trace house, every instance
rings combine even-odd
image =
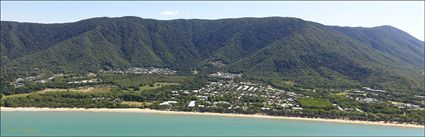
[[[159,104],[160,105],[167,105],[176,104],[178,102],[176,101],[166,101]]]
[[[294,107],[291,109],[298,110],[302,110],[304,108],[298,107]]]
[[[361,112],[365,112],[357,108],[355,108],[355,110]]]
[[[236,89],[239,90],[244,87],[242,86],[240,86]]]
[[[372,98],[361,98],[363,99],[359,99],[358,101],[364,103],[369,103],[374,101],[378,101],[376,99]]]
[[[262,107],[259,109],[264,110],[270,110],[270,108],[266,107]]]
[[[190,102],[188,106],[189,107],[194,107],[195,105],[195,101],[190,101]]]

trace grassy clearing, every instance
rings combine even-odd
[[[296,100],[298,101],[297,102],[301,105],[300,106],[304,108],[317,109],[331,109],[335,108],[329,100],[322,99],[316,98],[300,98]]]
[[[347,92],[339,92],[341,93],[336,93],[335,95],[341,96],[345,96],[349,93]]]
[[[149,106],[153,104],[149,102],[143,102],[129,101],[125,101],[121,102],[121,104],[130,106],[131,107],[140,107]]]
[[[72,88],[68,90],[69,89],[55,89],[57,88],[51,89],[45,89],[37,92],[46,93],[44,92],[60,91],[68,91],[83,92],[108,92],[112,90],[109,88],[101,88],[89,87],[87,88]]]
[[[96,92],[109,92],[112,90],[109,88],[99,88],[90,87],[86,88],[72,88],[68,90],[69,89],[63,89],[55,88],[51,89],[49,88],[42,90],[30,93],[19,94],[15,94],[11,95],[3,96],[4,99],[8,98],[19,97],[25,97],[32,94],[41,94],[51,92],[68,92],[66,91],[73,92],[89,93]]]
[[[115,84],[120,87],[127,88],[134,88],[139,87],[142,85],[146,85],[152,83],[157,83],[161,82],[166,83],[183,83],[192,79],[194,78],[190,76],[179,76],[159,75],[152,74],[140,75],[132,75],[112,74],[104,74],[106,75],[102,75],[102,79],[106,82],[111,82]]]
[[[29,95],[36,93],[34,92],[35,93],[31,93],[17,94],[3,96],[2,100],[3,99],[4,99],[16,97],[25,97]]]
[[[160,88],[166,86],[172,86],[181,85],[178,83],[168,83],[162,82],[158,82],[153,84],[148,84],[140,87],[140,91],[146,91]]]

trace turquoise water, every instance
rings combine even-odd
[[[302,121],[294,120],[283,120],[263,119],[210,116],[173,115],[142,113],[124,113],[102,112],[1,112],[1,136],[14,135],[66,135],[70,136],[87,135],[106,135],[110,136],[117,135],[156,135],[169,136],[173,135],[177,136],[192,135],[203,136],[201,135],[217,136],[221,135],[258,136],[292,135],[313,136],[347,135],[354,136],[424,136],[424,130],[419,128],[410,128],[353,124]]]

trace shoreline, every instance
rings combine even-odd
[[[339,123],[354,124],[373,125],[382,126],[386,126],[416,128],[425,128],[425,126],[423,125],[406,124],[388,123],[381,122],[363,121],[346,120],[340,119],[335,119],[313,118],[292,117],[282,116],[277,116],[261,115],[257,114],[253,115],[245,114],[218,113],[208,112],[195,112],[173,111],[156,110],[150,109],[128,108],[87,108],[89,109],[83,108],[46,108],[24,107],[19,107],[15,108],[9,107],[1,107],[0,110],[2,112],[119,112],[142,113],[149,113],[162,114],[171,115],[175,114],[180,115],[185,115],[218,116],[230,117],[251,118],[271,119],[290,120],[295,120],[323,122]]]

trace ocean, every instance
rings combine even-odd
[[[1,136],[89,136],[93,135],[100,136],[178,136],[424,136],[424,129],[418,128],[397,127],[385,126],[356,124],[324,122],[297,120],[266,119],[254,118],[233,117],[215,116],[191,115],[179,115],[148,113],[104,112],[1,112]]]

